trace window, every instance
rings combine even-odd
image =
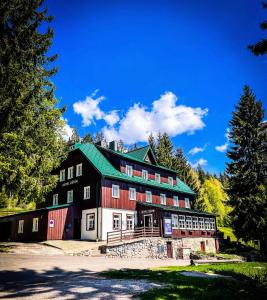
[[[210,221],[210,228],[211,230],[215,230],[215,219],[211,218]]]
[[[198,229],[198,217],[194,217],[192,218],[193,224],[193,228],[194,230]]]
[[[60,182],[66,181],[65,180],[65,170],[60,170]]]
[[[164,194],[160,194],[160,202],[162,205],[166,205],[166,195]]]
[[[85,188],[84,186],[84,200],[89,199],[90,199],[90,186],[86,186]]]
[[[185,216],[181,215],[179,215],[179,228],[181,229],[185,229]]]
[[[146,202],[151,203],[152,203],[152,195],[151,191],[146,191]]]
[[[119,185],[112,185],[112,197],[115,198],[119,198],[120,194]]]
[[[192,229],[192,217],[191,216],[187,216],[186,219],[186,228],[188,229]]]
[[[206,230],[210,230],[210,222],[209,218],[205,218],[205,228]]]
[[[73,201],[73,190],[69,190],[71,191],[67,191],[67,203],[72,203]]]
[[[178,215],[172,214],[172,227],[174,228],[178,228],[179,226],[178,219]]]
[[[53,206],[59,205],[58,204],[58,194],[54,194],[53,197]]]
[[[178,196],[175,196],[173,197],[174,205],[175,206],[179,207],[179,201]]]
[[[18,233],[23,233],[24,221],[25,220],[19,220],[18,227]]]
[[[113,214],[113,229],[116,230],[120,230],[121,228],[121,214]]]
[[[199,219],[199,229],[203,230],[204,228],[205,230],[204,223],[204,219],[205,218],[201,217]]]
[[[68,170],[68,179],[72,179],[73,177],[73,170],[74,168],[73,167],[69,167]]]
[[[161,183],[161,177],[159,173],[155,173],[155,181],[159,183]]]
[[[173,186],[173,178],[172,177],[168,177],[168,184],[172,186]]]
[[[87,231],[91,231],[95,229],[95,213],[89,213],[91,214],[86,214],[86,229]]]
[[[82,163],[77,165],[76,166],[76,175],[77,177],[82,176]]]
[[[190,208],[190,205],[189,198],[185,198],[184,201],[185,199],[185,208]]]
[[[136,200],[136,189],[134,188],[129,188],[129,199],[132,200]]]
[[[38,218],[33,218],[32,232],[38,232]]]
[[[142,170],[142,178],[146,180],[148,180],[148,171],[146,170]]]
[[[133,167],[129,165],[126,165],[126,174],[131,177],[133,176]]]
[[[128,230],[132,230],[134,226],[134,215],[127,215],[126,218],[126,229]]]

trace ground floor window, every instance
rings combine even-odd
[[[126,226],[127,230],[132,230],[134,227],[134,215],[127,215],[126,218]]]
[[[174,215],[173,213],[172,218],[172,227],[174,228],[178,228],[178,224],[179,226],[178,221],[178,215]]]
[[[91,214],[86,214],[86,230],[89,231],[94,230],[95,228],[95,213],[89,213]]]
[[[201,217],[199,219],[199,229],[203,230],[204,228],[205,230],[204,223],[204,219],[205,218]]]
[[[19,220],[18,229],[18,233],[23,233],[24,221],[25,220]]]
[[[33,221],[32,232],[38,232],[38,218],[33,218]]]
[[[117,213],[114,213],[113,216],[113,230],[120,230],[121,228],[121,214]]]
[[[186,228],[188,229],[192,229],[192,217],[191,216],[187,216],[186,219]]]
[[[196,229],[194,230],[198,229],[198,217],[192,217],[193,229]]]
[[[179,215],[179,228],[181,229],[185,229],[185,216],[181,215]]]
[[[210,222],[209,218],[206,218],[205,221],[205,228],[206,230],[210,230]]]
[[[210,224],[211,230],[215,230],[215,219],[210,219]]]

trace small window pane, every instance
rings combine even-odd
[[[136,200],[136,189],[134,188],[129,188],[129,199],[132,200]]]
[[[146,202],[151,203],[152,203],[152,193],[150,191],[146,191]]]
[[[115,198],[119,198],[119,186],[117,185],[112,185],[112,197]]]
[[[82,164],[78,164],[76,167],[76,175],[77,177],[82,176]]]
[[[179,215],[179,228],[181,229],[185,229],[185,216],[181,215]]]
[[[134,227],[134,215],[127,215],[126,218],[126,224],[127,230],[132,230]]]
[[[89,199],[90,199],[90,186],[86,186],[85,188],[84,186],[84,200]]]
[[[73,177],[73,170],[74,168],[73,167],[69,167],[68,170],[68,179],[72,179]]]
[[[87,214],[86,217],[86,230],[89,231],[94,230],[95,228],[95,214],[93,213],[89,214]]]
[[[113,229],[116,230],[120,230],[121,228],[121,215],[119,214],[114,214],[113,217]]]

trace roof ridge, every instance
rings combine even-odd
[[[148,145],[144,146],[131,150],[125,153],[127,154],[132,152],[137,151],[139,150],[147,147],[150,148],[150,147],[149,143]]]

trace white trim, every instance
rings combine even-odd
[[[76,177],[82,176],[82,163],[81,163],[77,165],[76,166]]]

